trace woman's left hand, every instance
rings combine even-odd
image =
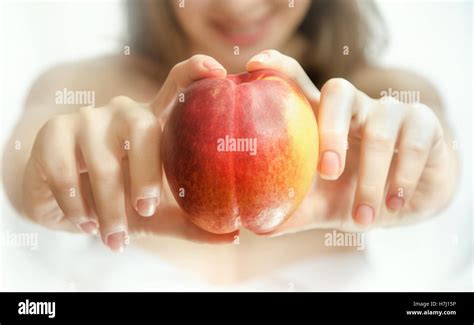
[[[452,195],[455,181],[455,168],[452,150],[447,145],[440,121],[431,108],[421,104],[404,104],[390,97],[374,99],[357,89],[349,82],[343,79],[329,79],[319,92],[297,61],[274,50],[266,50],[253,57],[247,64],[247,70],[274,69],[284,74],[298,84],[312,106],[318,123],[320,148],[318,167],[319,174],[302,204],[293,217],[270,235],[276,235],[313,228],[335,228],[345,231],[358,231],[374,226],[394,225],[416,220],[423,216],[434,214],[445,206]]]

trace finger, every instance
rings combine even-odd
[[[200,228],[190,221],[190,220],[179,207],[170,205],[166,205],[162,206],[158,206],[156,213],[156,217],[152,218],[133,218],[133,222],[130,222],[130,230],[134,233],[145,233],[182,239],[198,243],[215,244],[230,244],[239,240],[239,230],[231,233],[223,234],[214,234],[206,231]],[[130,213],[135,213],[134,211],[130,211]]]
[[[368,117],[363,130],[357,183],[353,211],[353,217],[355,222],[362,225],[368,225],[373,222],[380,209],[385,190],[385,186],[391,163],[402,119],[401,105],[395,104],[382,105],[377,101],[373,101],[373,104],[369,110]]]
[[[65,217],[53,195],[48,184],[39,167],[37,162],[30,158],[25,168],[24,177],[22,186],[23,194],[23,200],[22,205],[23,209],[22,213],[32,221],[51,229],[60,229],[75,232],[81,231]]]
[[[92,110],[98,110],[92,108],[90,109],[81,111],[82,120],[79,141],[79,145],[89,176],[101,237],[104,243],[115,251],[122,251],[128,243],[128,233],[125,209],[124,186],[121,162],[120,149],[117,144],[117,135],[107,132],[107,125],[108,123],[100,113],[92,114]],[[97,127],[102,124],[105,127]]]
[[[126,126],[121,135],[124,152],[128,157],[131,185],[131,201],[134,208],[141,216],[148,217],[152,216],[155,212],[160,200],[160,192],[162,176],[162,171],[160,153],[159,149],[161,136],[161,127],[156,117],[150,111],[140,108],[138,104],[127,98],[122,98],[120,105],[124,107],[121,111],[123,121],[120,123]]]
[[[319,171],[322,178],[328,180],[337,180],[344,170],[348,143],[348,137],[351,120],[355,112],[354,107],[363,106],[367,100],[357,91],[355,87],[346,80],[337,78],[338,79],[331,79],[325,83],[321,90],[321,99],[317,109],[318,114],[317,118],[318,122],[320,144]]]
[[[125,185],[126,211],[130,233],[147,234],[171,237],[199,243],[214,244],[225,244],[238,243],[239,230],[228,234],[214,234],[206,231],[200,228],[190,221],[181,208],[174,203],[159,205],[153,218],[144,218],[138,214],[131,204],[131,195],[130,177],[124,177]],[[166,202],[173,202],[173,197],[165,178],[163,181],[163,191],[162,195]],[[128,162],[125,160],[124,165],[125,173],[130,170],[127,166]]]
[[[256,55],[249,60],[246,67],[247,71],[251,72],[252,71],[264,69],[272,69],[280,72],[298,84],[305,96],[314,108],[319,103],[320,93],[309,77],[299,63],[293,58],[285,55],[276,50],[265,50]]]
[[[415,192],[417,185],[428,160],[430,153],[438,138],[439,124],[435,115],[430,109],[423,105],[417,105],[408,107],[408,114],[402,125],[398,147],[398,153],[396,157],[394,168],[387,193],[386,202],[387,208],[393,212],[400,211],[409,201]]]
[[[76,148],[75,131],[74,132],[75,125],[71,117],[66,115],[53,118],[47,122],[38,135],[38,141],[39,145],[33,150],[32,155],[37,161],[53,195],[57,203],[61,209],[65,217],[75,225],[87,233],[95,233],[97,230],[97,223],[91,210],[83,198],[79,172],[77,166]]]
[[[209,77],[225,77],[226,71],[224,67],[214,59],[212,57],[204,55],[195,55],[187,60],[179,63],[174,66],[169,73],[167,78],[157,95],[154,99],[151,104],[153,111],[157,117],[164,118],[169,112],[170,107],[174,102],[179,92],[197,80]]]

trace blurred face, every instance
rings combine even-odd
[[[173,0],[175,14],[179,23],[187,36],[192,54],[200,53],[209,55],[215,58],[220,62],[231,72],[238,72],[245,70],[245,64],[250,57],[262,50],[271,48],[283,49],[295,39],[295,31],[305,16],[310,4],[310,0],[181,0]]]

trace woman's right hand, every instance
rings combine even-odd
[[[167,188],[162,189],[162,170],[160,154],[160,141],[163,125],[172,105],[180,91],[196,80],[208,77],[225,77],[226,70],[210,56],[197,55],[174,66],[154,100],[149,104],[138,103],[127,97],[121,96],[113,98],[106,106],[98,108],[84,107],[77,112],[53,117],[38,132],[24,175],[23,184],[23,206],[26,216],[38,223],[51,228],[83,231],[87,233],[99,232],[103,242],[113,250],[122,250],[127,243],[129,232],[145,232],[172,235],[192,240],[211,242],[221,241],[228,242],[233,240],[235,234],[215,235],[201,230],[188,221],[174,201]]]

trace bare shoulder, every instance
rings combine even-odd
[[[382,94],[392,91],[411,91],[418,92],[421,102],[436,107],[441,107],[442,101],[440,96],[435,86],[428,80],[424,77],[411,71],[398,69],[384,68],[373,66],[369,66],[356,70],[348,79],[359,89],[371,97],[376,98],[380,98]]]
[[[32,86],[29,93],[26,106],[43,105],[53,103],[58,93],[71,91],[76,92],[90,92],[94,94],[96,106],[104,105],[111,98],[115,96],[122,95],[128,96],[140,101],[145,101],[156,92],[158,86],[157,77],[160,74],[159,67],[145,58],[134,56],[107,56],[103,57],[73,62],[62,63],[47,70],[38,77]]]

